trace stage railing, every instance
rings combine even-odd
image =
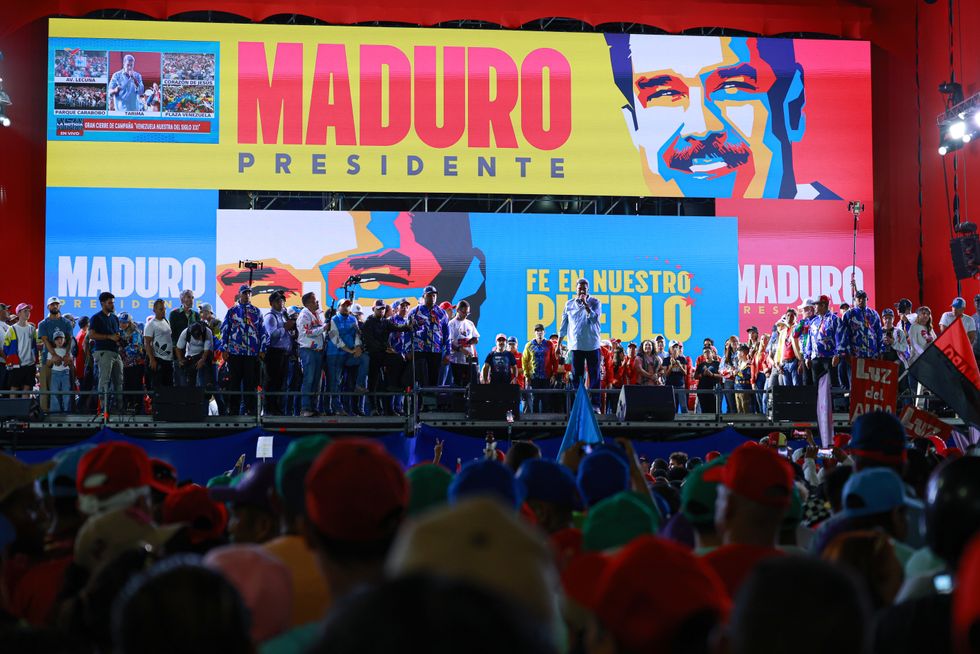
[[[205,420],[233,418],[260,426],[274,421],[313,422],[327,418],[391,417],[417,421],[434,414],[458,414],[465,406],[468,387],[439,386],[414,388],[403,391],[337,391],[321,390],[311,394],[314,416],[301,417],[301,391],[268,392],[261,389],[254,392],[226,390],[202,389],[210,408],[224,408],[216,415],[208,415]],[[0,421],[27,420],[33,423],[58,422],[68,417],[105,425],[151,415],[156,395],[153,390],[119,391],[78,390],[58,391],[0,390],[0,400],[22,399],[21,403],[0,402]],[[771,419],[771,389],[734,390],[725,388],[709,389],[675,389],[675,419],[695,419],[723,424],[738,416]],[[575,395],[572,389],[545,388],[541,389],[521,389],[520,417],[561,420],[570,412]],[[587,389],[597,413],[606,419],[615,417],[620,389]],[[914,403],[921,408],[935,408],[942,404],[934,395],[905,392],[899,396],[899,409]],[[728,402],[735,393],[752,394],[753,411],[739,414]],[[847,412],[849,390],[835,387],[832,391],[832,403],[836,413]],[[689,399],[692,395],[698,398],[712,397],[716,411],[704,412],[702,401],[697,401],[692,410]],[[55,396],[68,398],[69,412],[50,411]],[[41,412],[39,399],[43,396],[49,397],[47,412]],[[250,397],[254,397],[255,409],[251,410]],[[677,412],[678,404],[687,410]]]

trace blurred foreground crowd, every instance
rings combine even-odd
[[[294,439],[279,460],[237,466],[201,485],[182,480],[180,471],[125,441],[67,448],[47,463],[30,465],[0,454],[0,643],[4,652],[206,653],[221,652],[546,652],[694,654],[980,652],[980,456],[925,439],[909,440],[893,415],[874,413],[860,417],[825,459],[812,447],[783,456],[776,436],[697,459],[678,451],[665,460],[642,461],[628,440],[565,449],[558,462],[544,459],[535,443],[521,440],[451,470],[442,464],[442,444],[437,442],[432,460],[405,470],[382,446],[369,440],[310,436]]]

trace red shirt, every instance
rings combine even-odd
[[[522,362],[522,353],[516,349],[514,350],[507,350],[512,352],[516,362],[517,373],[516,382],[521,388],[525,388],[525,381],[523,373]]]
[[[740,586],[757,564],[766,559],[778,556],[784,556],[784,552],[774,547],[738,544],[727,544],[707,554],[703,558],[717,573],[726,587],[729,593],[733,597]]]
[[[635,356],[627,356],[624,363],[625,369],[622,374],[624,385],[637,385],[638,374],[634,366],[636,358]]]
[[[76,350],[75,360],[76,376],[79,380],[84,377],[85,359],[85,348],[87,336],[87,329],[82,329],[75,337],[77,347]]]

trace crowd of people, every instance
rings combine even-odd
[[[204,81],[213,83],[214,79],[215,56],[211,54],[195,53],[165,53],[163,57],[162,70],[164,83],[177,83],[195,81]]]
[[[95,52],[60,50],[55,53],[55,78],[71,78],[100,79],[106,77],[108,68],[108,59],[104,51]]]
[[[285,293],[273,292],[265,314],[251,303],[252,288],[243,284],[223,320],[217,320],[210,304],[195,305],[194,293],[186,289],[180,296],[181,306],[168,313],[163,299],[153,303],[154,315],[143,324],[124,311],[116,315],[112,293],[100,295],[101,312],[79,319],[61,312],[62,301],[49,297],[46,315],[33,327],[33,306],[0,304],[0,338],[4,344],[5,365],[0,366],[0,389],[30,392],[38,384],[43,412],[95,411],[99,397],[79,391],[99,391],[114,412],[142,413],[149,410],[148,391],[172,385],[206,388],[219,414],[313,415],[390,415],[407,411],[401,394],[412,388],[464,387],[474,383],[520,385],[525,412],[558,413],[566,410],[566,392],[585,382],[592,390],[596,411],[614,411],[616,390],[632,384],[673,387],[677,412],[767,414],[769,394],[774,386],[814,384],[829,373],[835,387],[846,389],[850,381],[849,358],[881,358],[898,362],[904,403],[926,392],[912,380],[908,367],[940,333],[959,319],[980,356],[980,294],[974,300],[976,314],[968,315],[964,298],[956,298],[934,326],[931,311],[903,299],[879,314],[867,305],[866,293],[857,290],[855,306],[833,311],[827,295],[806,300],[799,309],[790,309],[770,328],[749,327],[744,340],[733,334],[719,347],[707,337],[696,357],[686,355],[684,342],[666,343],[662,336],[638,344],[600,339],[601,305],[581,279],[578,296],[568,302],[558,332],[546,336],[543,324],[535,325],[534,337],[521,346],[517,338],[500,333],[480,358],[481,337],[466,301],[438,303],[438,289],[429,285],[415,306],[407,297],[390,304],[379,299],[366,308],[348,298],[325,314],[313,292],[298,298],[303,305],[287,307]],[[260,386],[265,396],[264,407],[258,407],[256,393]]]
[[[56,84],[54,95],[54,110],[106,110],[107,92],[105,85],[91,84]]]
[[[827,459],[812,445],[784,456],[785,435],[776,434],[700,458],[679,451],[651,462],[638,457],[630,440],[566,448],[558,461],[543,458],[533,441],[515,441],[450,469],[442,464],[443,444],[437,440],[432,459],[406,469],[377,442],[359,438],[295,437],[279,460],[217,468],[204,486],[185,479],[176,467],[123,440],[69,447],[47,462],[30,465],[0,453],[0,641],[8,652],[54,653],[354,652],[425,651],[434,652],[740,654],[979,653],[980,641],[980,457],[932,439],[910,440],[892,414],[870,413],[856,420],[850,435],[839,434]]]
[[[168,112],[188,114],[214,114],[214,87],[201,85],[169,85],[164,87],[164,110]]]

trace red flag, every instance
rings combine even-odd
[[[980,372],[966,331],[961,320],[955,320],[912,364],[909,369],[913,377],[945,402],[968,424],[980,425]]]

